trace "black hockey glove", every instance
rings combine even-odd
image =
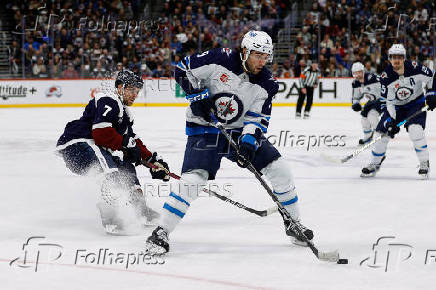
[[[362,110],[362,107],[360,103],[355,103],[352,105],[352,109],[356,112],[358,112]]]
[[[211,96],[209,96],[209,92],[207,88],[205,90],[191,94],[192,95],[187,95],[186,98],[191,103],[190,106],[192,113],[196,116],[201,117],[207,122],[211,122],[210,112],[211,108],[214,108],[214,102]]]
[[[389,118],[389,119],[386,124],[385,127],[387,130],[387,135],[391,137],[392,138],[394,138],[395,135],[400,132],[400,128],[397,125],[397,124],[396,120],[392,119]]]
[[[258,147],[258,144],[256,139],[253,135],[249,134],[244,134],[246,135],[241,136],[239,140],[239,154],[237,157],[237,163],[241,168],[245,168],[247,167],[249,162],[251,163],[255,157],[255,153]]]
[[[152,179],[158,179],[162,180],[166,182],[170,180],[169,171],[169,167],[167,163],[163,161],[163,159],[157,154],[159,153],[154,152],[150,158],[146,161],[157,167],[158,168],[150,168],[150,173],[152,177]]]
[[[123,139],[122,146],[122,150],[124,153],[124,161],[128,162],[133,163],[136,165],[140,164],[142,159],[140,150],[136,143],[135,139],[124,134]]]
[[[426,94],[426,103],[428,107],[428,110],[433,111],[436,107],[436,91],[431,91]]]

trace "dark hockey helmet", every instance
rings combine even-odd
[[[133,72],[129,70],[123,70],[118,73],[118,74],[116,78],[115,85],[116,89],[121,83],[123,86],[123,88],[130,87],[134,87],[142,89],[143,85],[143,81],[142,78]]]

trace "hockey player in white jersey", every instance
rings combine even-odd
[[[426,101],[429,109],[433,110],[435,106],[435,100],[436,80],[432,71],[425,66],[415,61],[406,60],[406,52],[403,44],[394,44],[388,51],[390,63],[381,75],[381,91],[382,95],[386,100],[387,107],[377,127],[377,132],[385,134],[380,141],[375,144],[372,153],[372,160],[367,166],[362,169],[361,177],[375,176],[385,158],[386,149],[389,140],[395,136],[401,129],[395,125],[414,113],[422,109],[425,105]],[[423,112],[405,123],[405,127],[414,146],[419,162],[419,169],[418,173],[423,179],[428,178],[430,168],[429,159],[429,153],[425,136],[426,112]],[[424,86],[427,86],[427,94],[424,96]]]
[[[175,72],[176,80],[186,92],[190,105],[186,113],[186,132],[188,136],[181,176],[183,181],[176,191],[172,191],[164,204],[160,223],[147,240],[146,247],[150,254],[164,253],[169,251],[169,235],[181,220],[208,180],[214,180],[222,158],[225,157],[243,167],[247,167],[247,160],[270,181],[278,199],[295,221],[300,224],[307,239],[313,239],[313,232],[301,225],[297,194],[290,169],[287,163],[277,150],[264,136],[270,120],[272,98],[278,92],[278,85],[271,73],[265,66],[266,62],[272,60],[273,50],[272,39],[267,33],[260,31],[249,31],[242,40],[240,53],[226,48],[212,50],[186,57],[177,66]],[[239,146],[240,156],[229,145],[228,141],[211,122],[210,109],[216,111],[216,116]],[[286,234],[297,244],[304,244],[303,238],[292,230],[288,221],[284,220]]]
[[[381,112],[385,106],[385,102],[383,98],[381,98],[380,87],[380,78],[376,74],[365,72],[364,65],[359,62],[355,62],[352,66],[352,72],[354,79],[352,86],[352,109],[357,112],[361,112],[361,121],[363,132],[363,138],[359,140],[359,145],[363,145],[371,141],[375,130],[379,121]],[[366,103],[363,108],[360,103],[363,98]]]

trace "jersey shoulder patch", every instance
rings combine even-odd
[[[371,73],[365,73],[364,78],[364,84],[367,85],[373,84],[381,81],[380,80],[380,79],[378,75]]]
[[[398,79],[398,75],[393,69],[392,65],[388,65],[382,73],[380,77],[380,82],[384,85],[386,86]]]

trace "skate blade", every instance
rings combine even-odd
[[[362,173],[361,172],[360,177],[365,178],[371,178],[376,176],[376,172],[372,172],[374,173],[366,174]]]
[[[429,174],[428,173],[426,174],[419,174],[421,180],[428,180],[429,178]]]
[[[152,243],[148,242],[146,242],[146,253],[152,256],[157,255],[162,255],[166,253],[167,253],[166,249],[162,247]]]

